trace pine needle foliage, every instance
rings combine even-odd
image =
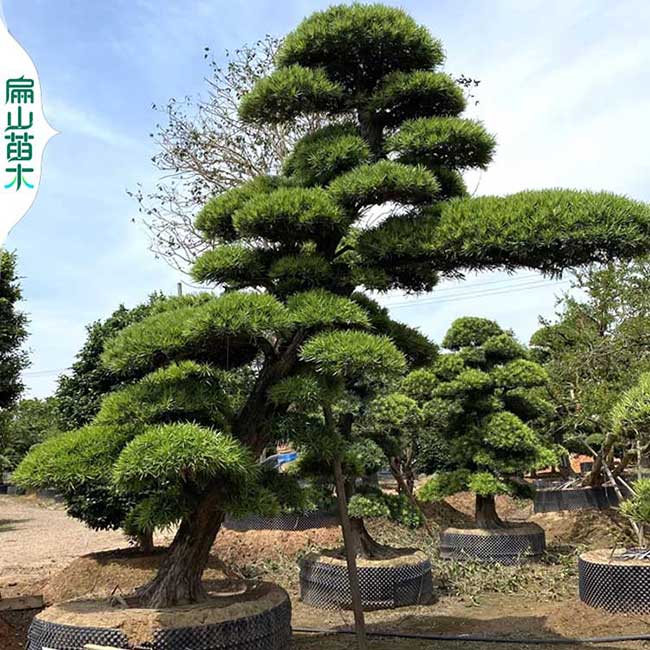
[[[530,424],[551,406],[540,397],[538,389],[547,383],[549,377],[541,366],[528,358],[528,353],[509,332],[504,332],[493,320],[465,316],[453,322],[442,343],[450,352],[443,356],[428,369],[415,371],[403,381],[402,390],[416,401],[423,412],[424,426],[443,442],[449,454],[448,467],[436,473],[418,494],[423,500],[436,500],[466,489],[482,497],[491,498],[498,494],[521,494],[524,473],[550,464],[554,458],[554,450],[545,443]]]

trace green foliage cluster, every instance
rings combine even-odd
[[[388,126],[398,124],[406,119],[424,117],[433,113],[442,116],[456,116],[463,112],[466,106],[466,100],[462,90],[448,74],[424,70],[408,73],[400,71],[387,75],[375,92],[370,103],[370,109],[378,113],[383,122]]]
[[[350,516],[357,519],[372,519],[385,518],[413,529],[422,527],[424,519],[421,513],[404,494],[394,494],[386,493],[378,489],[366,489],[357,493],[350,499],[348,507]]]
[[[645,445],[650,444],[650,373],[643,373],[637,383],[622,394],[612,410],[611,416],[612,422],[612,431],[616,436],[625,440],[639,440]]]
[[[423,413],[425,425],[444,442],[449,455],[447,467],[437,473],[421,489],[418,496],[425,500],[437,500],[459,491],[469,490],[483,497],[520,493],[523,474],[554,462],[555,453],[540,437],[531,425],[532,421],[544,414],[550,406],[535,391],[546,384],[549,377],[540,365],[527,358],[528,354],[509,332],[505,332],[494,322],[486,319],[467,317],[457,319],[449,329],[442,344],[452,352],[442,356],[430,368],[416,371],[404,380],[402,389],[418,402]]]
[[[15,404],[23,390],[23,385],[20,377],[22,370],[28,366],[27,353],[20,348],[27,337],[27,326],[28,320],[25,314],[17,309],[17,303],[21,300],[22,295],[16,270],[16,255],[0,248],[0,418],[3,418],[3,411],[10,408]]]
[[[486,168],[491,160],[496,144],[495,138],[485,130],[481,122],[453,117],[443,117],[427,118],[423,117],[403,122],[398,132],[388,138],[386,146],[389,151],[396,154],[399,160],[405,163],[423,162],[432,167],[445,167],[455,169]]]
[[[358,128],[353,123],[342,123],[327,126],[301,139],[284,162],[283,171],[288,177],[305,186],[327,185],[341,174],[352,170],[361,164],[368,162],[371,158],[371,149],[359,132]]]
[[[650,526],[650,479],[641,479],[634,484],[635,493],[629,498],[623,501],[620,507],[621,513],[640,526]]]
[[[0,419],[0,471],[8,471],[14,469],[31,447],[58,433],[57,418],[57,400],[51,397],[44,399],[22,399]]]
[[[650,356],[647,344],[647,332],[650,325],[650,264],[645,257],[631,262],[614,262],[604,265],[592,265],[577,272],[572,277],[571,290],[560,299],[556,318],[552,321],[542,319],[542,327],[531,338],[532,353],[544,366],[550,377],[549,388],[554,409],[544,421],[543,426],[555,439],[574,451],[585,452],[584,441],[597,450],[604,444],[609,448],[613,444],[619,457],[623,457],[632,435],[625,421],[627,409],[643,408],[643,375],[650,371]],[[629,390],[627,397],[619,404],[622,396]]]

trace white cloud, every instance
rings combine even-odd
[[[91,138],[115,147],[126,148],[142,148],[141,143],[129,137],[122,131],[109,124],[105,119],[93,113],[59,98],[48,98],[45,105],[49,122],[59,131],[63,133],[73,133]]]

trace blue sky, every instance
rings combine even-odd
[[[147,238],[141,227],[130,222],[138,208],[125,192],[140,182],[151,187],[156,177],[149,158],[155,152],[148,136],[158,119],[150,106],[172,97],[204,92],[204,45],[216,54],[267,34],[283,35],[312,10],[326,7],[329,2],[277,2],[253,0],[243,3],[200,0],[5,0],[2,4],[9,29],[33,58],[39,70],[48,120],[61,134],[51,140],[45,155],[43,180],[36,203],[9,236],[5,246],[18,252],[25,297],[24,308],[30,316],[32,366],[24,376],[31,395],[44,396],[52,392],[58,372],[69,366],[84,337],[84,327],[90,321],[107,316],[121,302],[134,306],[154,290],[173,292],[179,276],[147,251]],[[650,87],[648,83],[650,4],[645,1],[575,0],[409,0],[400,4],[446,44],[448,72],[480,78],[479,106],[472,110],[498,136],[499,148],[490,171],[467,179],[478,194],[508,193],[527,188],[568,187],[609,190],[650,201],[650,125]],[[484,283],[502,279],[492,274],[445,287],[415,304],[397,295],[386,299],[394,315],[439,339],[454,317],[470,313],[494,318],[526,340],[535,328],[538,315],[553,313],[554,295],[566,285],[536,282],[528,270],[510,285],[518,291],[494,293],[508,285]]]

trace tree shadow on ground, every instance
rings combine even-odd
[[[369,636],[369,650],[430,650],[434,648],[441,650],[510,650],[532,648],[539,650],[585,650],[589,648],[601,650],[617,650],[641,647],[642,642],[630,642],[624,645],[609,643],[596,644],[571,642],[573,637],[561,635],[546,626],[546,616],[509,616],[487,619],[480,619],[458,616],[442,616],[414,614],[382,623],[371,623],[366,626]],[[322,633],[312,634],[297,632],[294,636],[293,647],[303,650],[340,650],[357,647],[352,634],[330,634]],[[504,643],[489,641],[440,640],[420,638],[381,637],[381,632],[402,633],[415,637],[427,635],[456,636],[464,635],[503,639]],[[549,640],[548,645],[537,640]],[[341,626],[333,629],[351,629]]]
[[[31,520],[28,519],[0,519],[0,533],[10,532],[16,530],[16,524],[23,523]]]
[[[556,643],[535,645],[518,642],[497,644],[491,642],[439,641],[372,637],[368,638],[368,650],[590,650],[628,650],[642,648],[640,642],[622,645],[604,644],[570,644]],[[354,635],[316,635],[294,634],[294,639],[291,647],[297,650],[351,650],[357,647]]]

